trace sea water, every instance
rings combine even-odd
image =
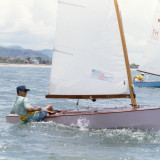
[[[0,67],[0,160],[77,160],[160,160],[160,131],[156,132],[152,131],[145,131],[125,129],[112,129],[90,130],[88,129],[80,123],[78,127],[59,125],[51,122],[47,123],[42,122],[38,123],[18,124],[14,125],[6,123],[5,117],[9,112],[12,104],[16,96],[16,87],[19,85],[25,85],[31,90],[27,96],[33,106],[41,106],[43,107],[50,104],[54,106],[55,109],[61,109],[76,108],[76,100],[70,100],[46,99],[44,94],[47,94],[49,86],[50,68],[40,68],[18,67]],[[143,105],[147,105],[152,107],[156,106],[160,106],[160,88],[135,88],[137,97],[138,104]],[[79,107],[111,106],[112,107],[127,106],[131,101],[127,99],[122,99],[120,100],[98,100],[95,102],[84,100],[80,100]],[[136,72],[132,70],[132,75],[136,74]]]

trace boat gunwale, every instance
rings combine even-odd
[[[113,110],[107,111],[95,111],[97,110],[93,111],[90,111],[86,112],[88,111],[84,112],[85,111],[81,112],[73,112],[75,111],[68,113],[67,114],[67,110],[62,110],[60,113],[52,114],[47,115],[45,118],[51,118],[63,116],[70,116],[85,115],[89,115],[104,114],[118,113],[129,112],[144,111],[151,110],[155,110],[160,109],[160,107],[148,108],[144,107],[146,108],[142,107],[142,108],[140,107],[138,108],[132,108],[128,109],[128,108]],[[5,116],[7,117],[19,117],[18,115],[14,114],[10,114],[10,115]]]
[[[65,113],[51,114],[46,116],[46,118],[49,118],[63,116],[69,116],[84,115],[90,115],[103,114],[118,113],[129,112],[142,111],[149,110],[153,110],[160,109],[160,107],[157,107],[153,108],[135,108],[125,109],[127,108],[123,109],[106,111],[95,111],[97,110],[88,112],[87,113],[83,112],[77,112]]]

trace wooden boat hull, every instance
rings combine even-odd
[[[160,87],[160,81],[148,81],[144,82],[133,82],[134,86],[139,87]]]
[[[159,107],[157,108],[139,108],[135,109],[129,108],[119,109],[115,109],[107,111],[87,111],[76,110],[62,111],[59,113],[48,115],[44,120],[44,122],[53,122],[69,126],[73,126],[84,127],[92,129],[105,129],[103,128],[111,129],[115,129],[128,128],[132,129],[149,130],[160,130],[160,109]],[[19,123],[20,121],[19,117],[16,115],[7,115],[6,118],[8,123]]]

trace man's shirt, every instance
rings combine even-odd
[[[139,80],[142,81],[144,76],[142,75],[137,75],[135,76],[134,77],[134,78]]]
[[[11,114],[15,114],[14,113],[20,116],[26,116],[28,113],[27,108],[33,108],[29,103],[28,99],[26,97],[18,96],[17,96],[15,101],[12,106],[12,108],[10,112]],[[35,113],[29,116],[26,120],[29,121],[35,120],[39,115],[39,111],[36,111]]]

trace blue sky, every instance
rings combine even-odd
[[[23,47],[36,50],[41,49],[52,49],[54,41],[54,35],[56,19],[56,0],[0,0],[0,44],[5,46],[12,45],[19,45]],[[143,51],[147,43],[147,37],[149,37],[149,33],[151,25],[152,19],[156,4],[157,0],[118,0],[121,11],[125,33],[127,44],[128,52],[130,60],[130,63],[140,63],[140,58],[144,51]]]

